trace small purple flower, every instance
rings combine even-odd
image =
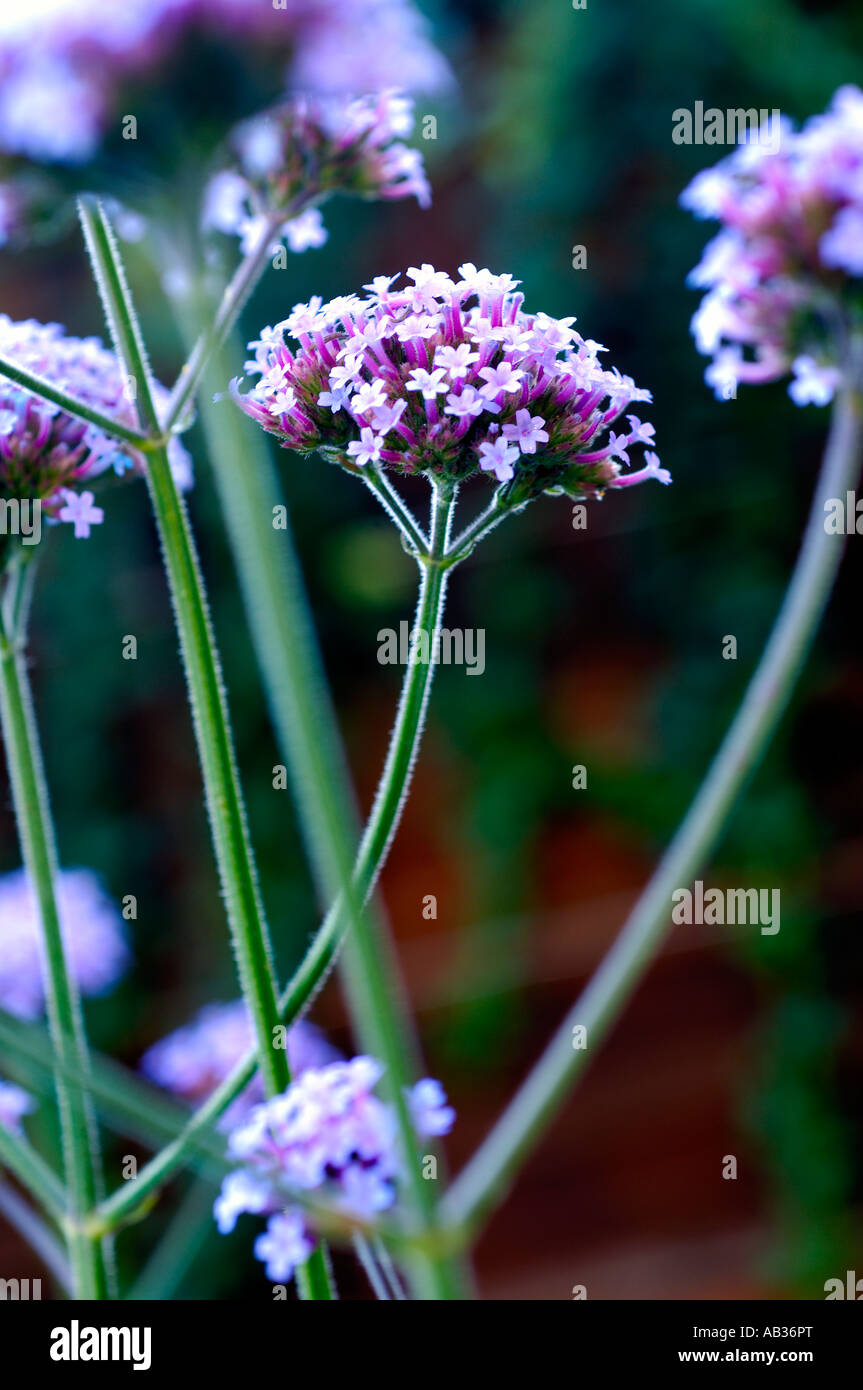
[[[445,369],[437,368],[432,371],[428,371],[422,368],[415,368],[406,381],[406,390],[411,391],[421,391],[424,400],[430,401],[435,399],[437,395],[448,391],[448,386],[445,380]]]
[[[73,523],[75,538],[89,538],[91,525],[101,524],[104,519],[104,510],[94,506],[94,494],[88,490],[77,494],[67,489],[63,489],[60,494],[65,505],[57,514],[57,519],[61,522]]]
[[[284,224],[283,230],[290,250],[296,254],[312,248],[319,248],[325,244],[328,238],[328,233],[324,225],[320,209],[310,208],[295,218],[291,219]]]
[[[797,405],[814,404],[822,407],[830,402],[841,379],[841,374],[835,366],[819,365],[812,356],[803,355],[794,359],[791,365],[794,380],[789,387],[789,393]]]
[[[485,412],[497,414],[501,408],[496,402],[491,401],[473,386],[466,386],[459,392],[450,392],[446,397],[445,413],[461,419],[477,418]],[[480,444],[480,455],[484,447]]]
[[[240,1214],[269,1215],[266,1234],[256,1240],[255,1255],[266,1263],[268,1278],[285,1283],[314,1249],[314,1235],[301,1209],[291,1200],[299,1192],[316,1191],[323,1200],[358,1218],[369,1219],[396,1203],[401,1172],[396,1123],[392,1109],[373,1093],[383,1069],[373,1058],[361,1056],[306,1071],[283,1094],[256,1107],[229,1135],[229,1153],[238,1166],[226,1177],[213,1211],[221,1233],[232,1231]],[[407,1099],[418,1137],[425,1138],[448,1133],[456,1117],[439,1082],[427,1077],[415,1086]]]
[[[351,441],[348,445],[347,452],[349,456],[354,458],[358,465],[364,466],[370,463],[376,463],[380,458],[383,445],[383,439],[380,435],[376,435],[370,427],[363,427],[361,431],[361,437],[359,441]]]
[[[363,416],[380,409],[386,408],[386,395],[383,383],[379,379],[370,383],[363,381],[350,401],[351,409],[355,417]]]
[[[438,1136],[448,1133],[456,1119],[454,1109],[447,1104],[445,1092],[440,1082],[432,1078],[427,1078],[415,1084],[411,1098],[411,1108],[413,1121],[419,1133],[428,1136]]]
[[[15,1134],[23,1133],[22,1117],[36,1109],[36,1102],[27,1092],[13,1083],[0,1080],[0,1126]]]
[[[481,369],[478,374],[485,384],[479,388],[482,395],[493,399],[499,392],[511,392],[520,390],[520,384],[524,377],[524,373],[514,369],[511,362],[505,360],[495,367],[488,366]]]
[[[543,428],[546,422],[542,416],[532,416],[528,410],[518,410],[516,414],[515,423],[504,425],[504,435],[517,445],[522,454],[536,454],[537,443],[546,443],[549,439],[549,433]]]
[[[485,471],[493,472],[498,481],[503,482],[510,480],[514,474],[514,463],[520,458],[520,449],[513,444],[508,443],[506,438],[500,436],[493,441],[483,443],[479,446],[480,458],[480,468]]]
[[[254,1256],[265,1265],[267,1278],[273,1283],[289,1283],[296,1268],[307,1260],[314,1250],[314,1244],[306,1232],[302,1213],[297,1208],[270,1216],[265,1233],[257,1237],[254,1244]]]
[[[445,345],[436,349],[434,360],[435,366],[442,367],[447,371],[452,381],[456,382],[466,377],[471,366],[480,360],[480,353],[471,350],[471,346],[466,343],[461,343],[456,347]]]
[[[100,996],[108,993],[130,966],[130,957],[123,920],[113,902],[106,896],[96,875],[85,869],[61,870],[56,887],[62,934],[69,970],[82,995]],[[22,1019],[35,1019],[41,1017],[45,1006],[42,957],[42,938],[38,906],[24,869],[0,877],[0,1007]]]

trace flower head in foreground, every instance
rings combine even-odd
[[[96,875],[85,868],[60,871],[56,888],[63,939],[70,973],[82,994],[96,996],[106,994],[128,969],[130,958],[123,921],[115,905],[104,892]],[[0,877],[0,1008],[22,1019],[37,1019],[45,1008],[42,968],[42,944],[39,910],[25,869]]]
[[[243,1212],[269,1216],[267,1230],[255,1243],[255,1255],[266,1264],[267,1276],[274,1282],[286,1282],[314,1248],[314,1236],[299,1208],[291,1200],[293,1192],[316,1192],[324,1202],[337,1205],[345,1214],[366,1220],[391,1207],[397,1199],[400,1166],[395,1118],[390,1107],[373,1094],[383,1069],[374,1059],[362,1056],[307,1071],[281,1095],[258,1106],[229,1137],[229,1153],[239,1166],[225,1179],[214,1210],[220,1232],[231,1232]],[[409,1098],[413,1121],[419,1138],[447,1133],[455,1117],[438,1082],[426,1078],[414,1087]]]
[[[283,209],[288,214],[278,233],[295,253],[321,245],[328,239],[319,210],[310,205],[338,193],[370,199],[396,199],[415,195],[423,208],[430,203],[430,190],[420,153],[402,142],[414,125],[413,102],[400,91],[392,90],[361,98],[295,98],[242,124],[232,139],[238,166],[218,172],[207,187],[203,216],[204,225],[240,237],[245,252],[257,243],[269,218]]]
[[[737,383],[774,381],[791,371],[794,378],[788,390],[797,404],[828,404],[840,379],[841,361],[850,328],[859,328],[863,317],[863,92],[851,85],[838,90],[827,113],[812,118],[797,132],[786,123],[778,150],[756,143],[743,145],[716,165],[699,173],[681,196],[681,203],[697,216],[718,219],[723,225],[688,278],[691,285],[708,290],[691,324],[699,351],[714,358],[705,376],[719,398],[735,394]]]
[[[373,463],[404,473],[458,480],[485,473],[504,485],[510,499],[526,500],[544,491],[565,491],[573,496],[592,496],[650,478],[671,481],[654,453],[643,467],[626,473],[632,447],[653,442],[653,427],[629,413],[616,434],[611,427],[636,403],[652,399],[629,378],[599,364],[600,343],[583,339],[567,320],[526,312],[514,278],[463,264],[458,281],[426,264],[407,271],[408,284],[395,288],[396,277],[381,276],[365,287],[367,296],[347,295],[325,304],[319,299],[295,307],[291,315],[248,346],[256,355],[246,368],[261,378],[245,396],[234,381],[232,391],[242,409],[289,448],[305,454],[317,449],[355,473]]]
[[[73,524],[76,537],[88,537],[92,525],[103,522],[103,510],[95,505],[91,483],[105,473],[143,472],[144,458],[129,445],[117,441],[0,375],[0,499],[38,502],[51,520]],[[0,313],[0,354],[16,365],[36,373],[85,404],[129,427],[137,424],[134,405],[117,358],[97,338],[79,339],[65,335],[59,324],[42,324],[32,320],[17,323]],[[180,487],[191,485],[191,463],[184,446],[176,438],[169,446],[172,469]],[[168,395],[158,383],[154,387],[157,404],[163,404]]]
[[[176,1030],[152,1046],[140,1061],[143,1072],[159,1085],[196,1104],[206,1099],[254,1045],[254,1035],[245,1002],[238,1000],[230,1003],[206,1005],[190,1023]],[[301,1020],[289,1030],[287,1038],[288,1061],[292,1077],[297,1077],[311,1067],[321,1067],[340,1056],[313,1025]],[[223,1125],[236,1124],[254,1105],[264,1099],[261,1079],[257,1075],[223,1116]]]
[[[0,1126],[15,1134],[22,1133],[22,1120],[24,1115],[36,1109],[36,1102],[27,1092],[13,1083],[0,1080]]]

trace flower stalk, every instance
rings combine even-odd
[[[280,1045],[281,1033],[271,945],[261,900],[237,770],[227,705],[203,581],[185,506],[171,470],[166,446],[156,446],[148,456],[147,479],[172,598],[186,677],[215,853],[241,985],[256,1035],[257,1060],[268,1096],[278,1095],[291,1083],[286,1048]],[[80,213],[116,350],[137,387],[138,406],[145,425],[156,435],[160,427],[150,387],[149,370],[136,318],[111,229],[101,207],[84,200]],[[321,1252],[316,1252],[303,1283],[308,1297],[329,1297],[329,1281]]]
[[[26,613],[24,559],[19,557],[11,572],[0,610],[0,715],[22,857],[37,899],[43,933],[46,1002],[53,1052],[57,1061],[54,1077],[60,1119],[66,1199],[66,1238],[76,1297],[83,1299],[103,1299],[110,1296],[107,1243],[86,1234],[80,1225],[101,1197],[101,1166],[96,1121],[87,1087],[89,1060],[78,993],[66,959],[55,888],[58,871],[56,847],[43,764],[24,651]],[[47,1184],[39,1167],[31,1170],[31,1183],[39,1182],[39,1197],[46,1197],[54,1184]]]

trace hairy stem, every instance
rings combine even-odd
[[[383,865],[398,824],[419,747],[434,669],[434,664],[414,663],[407,670],[392,736],[376,799],[361,841],[351,881],[351,894],[340,893],[317,931],[304,958],[279,998],[280,1017],[287,1027],[303,1014],[334,961],[343,935],[350,923],[352,907],[368,899]],[[185,1160],[255,1073],[256,1053],[249,1052],[198,1110],[178,1136],[142,1168],[134,1185],[125,1185],[103,1204],[100,1217],[111,1227],[122,1223],[181,1167]],[[445,589],[445,573],[439,565],[424,568],[416,622],[431,631],[440,625]]]
[[[225,341],[267,264],[274,238],[284,222],[296,216],[315,201],[314,197],[299,195],[288,208],[270,216],[261,228],[259,238],[251,250],[241,261],[225,290],[212,322],[198,337],[171,392],[164,420],[165,433],[170,433],[180,421],[185,409],[192,402],[213,354]]]
[[[28,1140],[0,1124],[0,1164],[12,1173],[57,1225],[63,1225],[67,1209],[66,1190],[54,1172]]]
[[[418,1050],[391,940],[385,927],[373,927],[364,913],[359,914],[346,938],[343,973],[352,1010],[363,1047],[384,1063],[386,1088],[396,1116],[406,1188],[403,1199],[411,1223],[421,1235],[435,1227],[437,1204],[432,1183],[424,1179],[407,1097],[411,1080],[415,1078]],[[437,615],[443,604],[447,572],[442,568],[456,495],[452,486],[443,489],[436,486],[433,491],[429,551],[420,561],[423,573],[423,587],[414,632],[428,643],[424,660],[431,666],[436,660]],[[456,1297],[461,1287],[454,1263],[426,1254],[417,1254],[408,1262],[413,1285],[420,1298],[449,1299]],[[410,747],[402,750],[396,744],[401,735],[397,725],[387,762],[399,766],[410,756]],[[380,794],[386,796],[390,790],[385,771]],[[411,660],[413,665],[423,664],[423,652]],[[409,667],[405,686],[412,681]]]
[[[291,1083],[286,1049],[281,1043],[277,994],[270,940],[262,906],[235,758],[228,709],[202,575],[185,506],[172,473],[166,446],[158,445],[148,455],[147,479],[176,619],[216,859],[243,994],[255,1034],[257,1060],[268,1096],[278,1095]],[[159,429],[147,362],[136,317],[114,237],[102,207],[82,200],[81,216],[99,288],[117,352],[137,386],[138,412],[152,431]],[[300,1288],[311,1297],[323,1297],[329,1284],[321,1255],[315,1254],[308,1263],[308,1276],[300,1271]]]
[[[0,356],[0,377],[8,378],[35,395],[55,405],[70,415],[95,426],[110,437],[115,437],[139,449],[146,449],[149,443],[148,436],[140,431],[129,427],[99,412],[85,403],[63,391],[36,374],[20,367]]]

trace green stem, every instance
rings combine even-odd
[[[19,1195],[12,1187],[0,1181],[0,1213],[41,1258],[62,1290],[68,1295],[72,1295],[72,1275],[64,1251],[54,1235],[38,1215]]]
[[[291,1083],[286,1049],[280,1045],[280,1023],[270,940],[263,911],[234,754],[227,704],[202,576],[185,506],[172,473],[166,446],[157,445],[148,454],[147,479],[172,598],[186,677],[215,853],[241,985],[255,1034],[257,1058],[267,1095],[279,1095]],[[136,382],[139,413],[152,432],[159,428],[144,348],[113,233],[101,205],[82,200],[81,218],[115,347],[128,372]],[[322,1258],[311,1257],[308,1296],[320,1297],[328,1282]]]
[[[154,1149],[161,1143],[173,1141],[189,1119],[189,1110],[168,1094],[157,1089],[125,1066],[91,1050],[88,1090],[103,1121],[116,1132]],[[50,1040],[41,1027],[15,1018],[0,1011],[0,1045],[36,1085],[43,1086],[46,1073],[50,1076],[54,1067]],[[228,1170],[223,1141],[211,1131],[201,1131],[196,1142],[196,1160],[217,1182]],[[68,1075],[73,1081],[77,1073],[73,1068]],[[0,1130],[0,1147],[6,1132]],[[63,1189],[58,1184],[61,1206]]]
[[[452,567],[470,555],[478,543],[500,524],[508,516],[515,510],[502,505],[499,499],[499,492],[495,492],[490,503],[452,542],[447,551],[446,561],[447,567]]]
[[[212,1216],[215,1188],[206,1180],[196,1176],[180,1201],[161,1240],[126,1296],[131,1301],[167,1300],[173,1297],[176,1289],[206,1242],[213,1237],[217,1238]]]
[[[0,377],[8,378],[40,398],[54,404],[70,415],[93,425],[109,436],[120,439],[140,450],[145,450],[150,442],[145,434],[104,415],[60,389],[36,374],[19,367],[5,358],[0,356]]]
[[[274,237],[283,223],[314,203],[315,197],[300,195],[289,207],[271,215],[262,228],[258,241],[249,253],[242,259],[226,289],[210,326],[199,335],[171,392],[164,420],[164,429],[167,434],[175,428],[196,393],[213,354],[225,341],[266,266]]]
[[[475,1227],[501,1199],[518,1168],[542,1134],[642,978],[670,928],[672,893],[688,883],[715,845],[735,801],[773,733],[784,710],[827,603],[841,561],[843,540],[825,531],[825,503],[853,487],[858,473],[863,426],[860,397],[848,386],[837,399],[824,460],[797,563],[777,620],[736,716],[695,799],[662,860],[610,951],[498,1122],[450,1190],[442,1205],[447,1225]],[[589,1048],[574,1050],[573,1028],[584,1026]]]
[[[258,1062],[268,1095],[276,1095],[290,1083],[285,1050],[275,1045],[278,1009],[269,938],[263,912],[239,784],[223,686],[200,570],[184,504],[173,478],[165,450],[155,450],[150,459],[147,475],[173,601],[194,723],[213,841],[241,984],[256,1037]]]
[[[376,1236],[371,1243],[373,1251],[377,1259],[378,1264],[385,1278],[394,1299],[398,1301],[406,1301],[406,1296],[400,1280],[399,1275],[386,1244],[380,1237]]]
[[[373,927],[364,913],[359,913],[345,941],[344,978],[362,1046],[385,1065],[384,1082],[397,1119],[406,1190],[403,1201],[419,1234],[435,1228],[437,1207],[433,1185],[423,1177],[416,1135],[409,1110],[408,1095],[410,1084],[417,1074],[417,1049],[395,955],[388,932]],[[430,667],[436,660],[435,634],[445,595],[446,571],[443,567],[455,499],[454,488],[434,487],[428,556],[419,558],[424,576],[414,632],[424,634],[428,645],[427,660]],[[421,1298],[450,1299],[459,1296],[460,1284],[453,1264],[425,1253],[414,1256],[409,1263],[415,1289]],[[406,780],[389,776],[385,768],[380,799],[396,795],[401,802],[406,792]],[[400,747],[400,728],[396,724],[387,765],[405,766],[411,747]],[[412,686],[416,667],[425,663],[418,661],[409,666],[405,686],[407,693]],[[429,681],[422,683],[427,698]]]
[[[27,1140],[0,1125],[0,1166],[6,1167],[30,1193],[48,1215],[61,1227],[64,1222],[67,1208],[66,1193],[62,1184],[42,1157]]]
[[[0,715],[23,861],[38,904],[44,947],[44,981],[49,1025],[55,1058],[55,1086],[59,1109],[68,1210],[67,1240],[76,1294],[80,1299],[102,1299],[110,1295],[105,1246],[84,1233],[80,1225],[101,1196],[101,1174],[96,1123],[86,1089],[89,1063],[78,994],[66,960],[55,890],[58,865],[46,783],[23,647],[23,628],[10,626],[12,617],[27,608],[20,599],[23,559],[16,561],[0,613]]]
[[[358,1234],[353,1237],[354,1248],[358,1259],[366,1275],[375,1297],[379,1301],[391,1301],[391,1294],[386,1281],[378,1265],[369,1243],[365,1237]]]
[[[406,548],[416,559],[427,550],[429,542],[417,523],[415,518],[397,491],[390,482],[384,471],[370,463],[365,469],[361,470],[363,480],[375,495],[401,533]]]
[[[375,803],[361,841],[353,873],[351,894],[340,893],[325,917],[297,971],[280,996],[279,1007],[283,1023],[289,1027],[308,1006],[335,959],[340,941],[350,922],[352,904],[365,901],[371,893],[395,833],[417,755],[435,664],[411,664],[406,674],[394,728]],[[101,1216],[111,1226],[118,1225],[168,1180],[254,1075],[256,1056],[250,1051],[199,1109],[180,1134],[141,1170],[134,1185],[128,1185],[114,1193],[102,1207]],[[283,596],[270,610],[282,624],[289,609],[280,567],[275,567],[269,548],[262,545],[247,556],[255,567],[243,568],[247,584],[251,575],[257,601],[250,605],[250,612],[260,614],[267,591]],[[445,589],[445,572],[439,564],[424,568],[416,621],[431,632],[440,626]],[[271,692],[288,679],[288,671],[281,664],[268,668],[264,668]],[[276,663],[282,646],[273,640],[262,649]],[[292,722],[277,726],[282,738],[294,737]],[[228,516],[235,521],[241,514],[228,507]],[[249,473],[250,485],[259,476],[253,467]],[[286,710],[282,700],[273,709]]]

